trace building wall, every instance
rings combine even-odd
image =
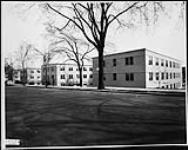
[[[49,65],[48,66],[48,80],[50,85],[53,85],[53,75],[54,77],[54,85],[58,86],[71,85],[78,85],[80,81],[79,76],[79,72],[77,68],[77,65],[73,64],[51,64]],[[82,71],[83,77],[83,85],[91,85],[93,81],[92,82],[93,78],[91,77],[93,73],[91,72],[93,71],[89,69],[93,67],[90,65],[85,65],[86,71],[84,70]],[[43,71],[42,73],[43,77],[43,81],[45,78],[45,72]],[[43,69],[44,71],[44,66],[42,66],[42,71]],[[86,75],[86,79],[85,77]],[[53,68],[55,69],[52,69]]]
[[[39,68],[27,68],[27,83],[30,84],[41,84],[41,69]]]
[[[21,70],[14,70],[13,73],[13,80],[16,84],[16,82],[21,82]]]
[[[145,87],[145,64],[144,49],[139,49],[141,50],[136,50],[134,51],[108,55],[104,57],[105,66],[104,67],[104,82],[105,86],[109,86],[128,87]],[[98,84],[98,58],[94,58],[93,61],[93,82],[94,86],[97,86]],[[131,81],[129,80],[128,82],[126,79],[126,73],[127,73],[130,75],[132,73],[134,77],[135,78]],[[128,66],[126,63],[126,59],[132,57],[133,57],[133,64],[131,65],[129,64]],[[113,60],[116,59],[116,66],[113,65]],[[114,73],[116,73],[116,80],[113,79]]]
[[[145,58],[146,62],[146,87],[149,88],[181,88],[181,82],[182,77],[181,72],[181,63],[180,61],[164,55],[153,52],[149,50],[146,50],[146,56],[145,54],[146,60]],[[149,80],[149,73],[153,73],[153,80]],[[149,66],[149,59],[153,58],[153,62],[152,66],[151,63]],[[159,73],[159,77],[157,80],[157,74],[155,73]],[[164,74],[164,78],[162,80],[162,74]],[[168,62],[168,66],[166,66],[166,61]],[[156,64],[157,62],[158,60],[158,65]],[[163,66],[162,63],[162,62],[164,62]],[[170,64],[171,61],[171,66]],[[168,74],[168,79],[167,77]]]

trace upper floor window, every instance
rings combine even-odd
[[[83,67],[83,71],[87,71],[87,68],[85,67]]]
[[[64,65],[63,67],[60,68],[60,71],[64,71],[65,69]]]
[[[31,70],[30,73],[34,73],[34,70]]]
[[[132,57],[126,57],[125,60],[125,65],[133,65],[134,63],[134,58]]]
[[[87,74],[85,74],[84,73],[83,78],[87,78]]]
[[[173,62],[173,68],[175,68],[175,62]]]
[[[168,79],[168,73],[166,73],[166,79]]]
[[[156,66],[160,65],[159,64],[159,58],[156,58],[155,63]]]
[[[30,79],[34,79],[34,76],[30,76]]]
[[[37,73],[40,73],[40,70],[37,70]]]
[[[164,59],[161,59],[161,66],[164,66]]]
[[[116,66],[116,59],[113,59],[113,66]]]
[[[168,67],[168,60],[166,60],[166,67]]]
[[[69,67],[69,71],[73,71],[73,67]]]
[[[170,63],[170,69],[172,66],[172,61],[168,62]]]
[[[93,78],[93,75],[91,73],[89,77],[92,78]]]
[[[90,66],[89,71],[93,71],[93,68],[91,67]]]
[[[156,80],[159,80],[159,73],[157,71],[156,76]]]
[[[151,56],[149,56],[149,63],[147,64],[152,65],[153,65],[153,57]]]

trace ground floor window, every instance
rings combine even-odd
[[[134,81],[134,74],[132,73],[126,73],[125,76],[125,80],[128,81]]]
[[[113,73],[113,80],[117,80],[117,74],[115,73]]]

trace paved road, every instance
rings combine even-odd
[[[22,146],[73,145],[101,145],[124,144],[174,144],[185,143],[185,98],[183,97],[144,94],[122,93],[99,92],[85,91],[78,91],[51,89],[28,87],[18,87],[12,86],[10,87],[6,87],[6,106],[7,128],[7,138],[16,138],[21,139]]]

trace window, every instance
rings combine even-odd
[[[166,67],[168,67],[168,60],[166,60]]]
[[[37,70],[37,73],[40,73],[40,70]]]
[[[175,78],[175,72],[174,74],[174,80]]]
[[[83,71],[87,71],[87,68],[85,67],[83,67]]]
[[[128,57],[126,58],[125,59],[125,65],[133,65],[134,63],[134,58],[132,57]]]
[[[133,57],[130,57],[130,65],[133,65]]]
[[[164,73],[162,71],[161,76],[161,80],[164,80]]]
[[[117,80],[117,74],[115,73],[113,73],[113,80]]]
[[[164,59],[161,59],[161,66],[164,66]]]
[[[62,74],[61,77],[61,79],[65,79],[65,74]]]
[[[38,80],[40,77],[41,76],[37,76]]]
[[[89,71],[93,71],[93,68],[91,67],[90,66]]]
[[[134,74],[132,73],[130,73],[130,81],[134,81]]]
[[[69,71],[73,71],[73,67],[69,67]]]
[[[134,81],[134,74],[132,73],[126,73],[125,76],[125,80],[128,81]]]
[[[172,73],[170,73],[170,79],[172,79]]]
[[[175,62],[173,62],[173,68],[175,68]]]
[[[168,73],[166,73],[166,79],[168,79]]]
[[[87,78],[87,74],[85,74],[84,73],[83,78]]]
[[[170,60],[169,64],[170,62],[170,69],[172,66],[172,62]]]
[[[159,64],[159,58],[156,58],[156,60],[155,65],[158,66]]]
[[[149,65],[153,65],[153,57],[151,56],[149,56]]]
[[[60,68],[60,71],[65,71],[65,67],[64,66]]]
[[[34,70],[31,70],[30,73],[34,73]]]
[[[70,74],[69,77],[69,79],[73,79],[73,74]]]
[[[92,78],[93,78],[93,75],[91,73],[89,77]]]
[[[113,59],[113,66],[116,66],[116,59]]]
[[[149,79],[150,81],[153,80],[153,72],[149,72]]]
[[[34,79],[34,76],[30,76],[30,79]]]
[[[156,76],[156,80],[159,80],[159,73],[157,71]]]
[[[125,58],[125,64],[128,65],[129,63],[129,59],[127,58]]]

